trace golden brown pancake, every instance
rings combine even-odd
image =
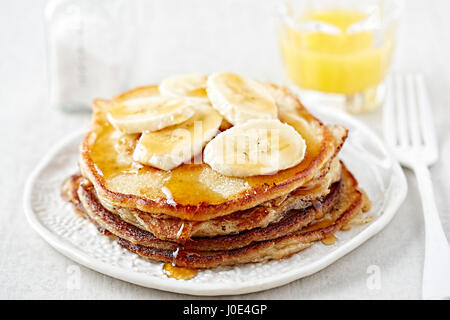
[[[107,211],[89,192],[89,188],[80,187],[79,192],[86,211],[94,222],[118,237],[119,244],[131,251],[150,259],[165,262],[173,262],[178,266],[193,268],[207,268],[268,260],[288,256],[309,246],[314,242],[327,238],[351,221],[352,217],[361,212],[366,200],[358,189],[356,180],[345,168],[341,184],[332,195],[319,208],[313,206],[304,210],[298,210],[279,222],[264,228],[258,228],[236,235],[207,238],[191,238],[183,245],[161,240],[149,233],[124,222],[115,215]]]
[[[108,110],[116,103],[158,94],[158,86],[147,86],[128,91],[110,100],[94,100],[91,128],[80,146],[80,173],[65,179],[62,188],[62,198],[72,203],[75,211],[91,221],[101,233],[116,239],[121,246],[146,258],[188,268],[210,268],[285,258],[306,248],[318,241],[330,241],[336,231],[349,229],[354,224],[368,222],[368,217],[362,213],[370,209],[370,202],[351,173],[339,159],[338,154],[347,136],[347,130],[340,126],[332,125],[326,126],[307,111],[296,97],[287,90],[271,84],[265,85],[277,104],[279,120],[292,126],[304,138],[306,145],[305,157],[298,165],[271,175],[244,177],[225,176],[215,171],[206,164],[183,164],[169,171],[162,170],[134,162],[132,156],[140,134],[126,134],[113,127],[106,117]],[[219,130],[226,130],[232,125],[224,120]]]
[[[341,179],[341,166],[339,161],[336,157],[332,162],[324,176],[313,180],[306,186],[301,187],[287,195],[266,202],[256,207],[242,211],[238,211],[231,214],[206,221],[190,221],[166,216],[149,214],[136,209],[121,208],[111,207],[101,203],[107,210],[114,213],[127,222],[152,233],[157,237],[163,240],[182,241],[187,238],[194,237],[209,237],[237,233],[251,229],[265,227],[270,223],[276,222],[283,218],[286,212],[293,209],[301,209],[309,207],[313,202],[321,199],[328,195],[330,191],[330,186],[335,182]],[[62,187],[69,193],[66,200],[72,201],[76,206],[79,202],[76,192],[78,186],[84,179],[79,175],[75,175],[73,178],[65,180],[67,185]]]
[[[263,203],[253,208],[241,211],[237,211],[227,215],[222,216],[205,221],[189,221],[160,215],[156,216],[136,209],[116,208],[108,206],[108,204],[102,203],[107,209],[119,215],[124,220],[155,234],[158,238],[169,240],[175,240],[179,238],[180,229],[185,237],[209,237],[221,235],[237,233],[259,227],[264,227],[271,223],[278,221],[282,218],[285,212],[291,209],[300,209],[305,208],[311,205],[313,201],[318,200],[326,196],[330,191],[331,184],[339,180],[341,176],[341,167],[338,159],[336,158],[330,167],[327,173],[324,169],[324,176],[309,182],[308,185],[298,188],[290,193]]]
[[[127,239],[134,243],[146,245],[158,245],[162,243],[158,240],[167,240],[144,230],[124,220],[119,216],[107,210],[100,202],[96,196],[93,186],[86,180],[79,175],[75,175],[68,179],[63,186],[64,197],[74,205],[74,209],[100,226],[119,236]],[[327,196],[322,199],[315,201],[314,204],[302,210],[292,210],[280,205],[280,215],[283,222],[277,225],[286,225],[287,220],[292,226],[294,223],[297,228],[302,227],[309,223],[318,216],[323,214],[335,204],[339,195],[341,188],[341,184],[339,180],[331,186],[330,191]],[[171,241],[181,243],[190,248],[192,243],[200,243],[202,238],[198,237],[181,237],[180,235]],[[216,250],[212,247],[217,246],[217,250],[221,249],[221,240],[227,241],[227,236],[221,237],[202,237],[210,242],[208,250]],[[242,239],[249,241],[250,232],[233,235],[245,235]],[[236,212],[244,216],[239,219],[245,222],[246,217],[245,213]],[[272,229],[278,224],[272,222],[269,227]],[[257,227],[250,231],[261,230],[265,228]],[[191,222],[183,220],[182,224],[190,224]],[[136,238],[130,238],[131,234],[136,234]],[[174,248],[171,243],[170,248]]]
[[[296,166],[279,172],[273,175],[258,176],[242,178],[224,176],[214,171],[206,164],[184,164],[170,171],[165,171],[147,166],[136,168],[131,156],[132,142],[137,139],[138,135],[119,134],[107,120],[105,114],[114,102],[107,100],[96,100],[93,107],[94,111],[91,130],[87,135],[81,146],[80,168],[83,176],[93,183],[99,198],[105,203],[124,208],[138,209],[144,212],[167,215],[191,221],[205,221],[237,211],[252,208],[262,203],[289,193],[320,175],[320,170],[336,153],[341,147],[347,135],[347,130],[339,126],[327,127],[309,113],[298,100],[286,90],[277,87],[273,87],[296,114],[303,121],[291,124],[304,136],[307,148],[304,160]],[[140,89],[146,94],[158,94],[157,86]],[[124,140],[129,147],[130,153],[117,151]],[[162,191],[164,186],[172,192],[172,200]],[[120,99],[130,95],[135,96],[140,90],[136,90],[131,93],[122,95]]]
[[[303,244],[324,239],[343,227],[352,217],[361,212],[366,199],[358,189],[357,182],[344,165],[342,181],[334,185],[331,192],[323,201],[319,201],[314,205],[302,210],[291,210],[289,214],[279,222],[271,224],[265,228],[257,228],[234,235],[222,236],[207,238],[188,238],[184,244],[161,240],[150,233],[125,222],[116,215],[108,211],[103,207],[95,196],[92,185],[81,184],[77,192],[83,206],[83,210],[94,223],[119,238],[119,243],[132,251],[153,259],[161,261],[168,261],[155,258],[165,256],[176,251],[182,254],[177,258],[176,265],[201,268],[208,267],[205,263],[216,263],[222,261],[220,265],[231,265],[238,257],[242,263],[258,261],[256,250],[262,250],[261,254],[267,255],[270,251],[267,244],[260,246],[259,242],[270,243],[277,248],[285,244],[290,247],[282,252],[292,254],[295,249],[303,249],[304,245],[295,245],[293,239]],[[194,253],[200,257],[202,262],[197,261],[193,264],[185,265],[178,260]],[[217,252],[223,255],[223,259],[217,258]],[[273,257],[276,258],[278,253],[273,252]],[[217,262],[208,261],[212,259]],[[203,263],[199,267],[198,263]],[[203,261],[206,258],[208,262]]]

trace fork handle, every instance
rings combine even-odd
[[[438,212],[435,201],[431,177],[428,168],[425,163],[417,163],[413,168],[415,173],[422,202],[425,230],[425,253],[423,274],[422,293],[423,299],[450,299],[450,247],[440,221]]]

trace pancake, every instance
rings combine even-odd
[[[249,170],[244,177],[226,176],[214,170],[207,163],[184,163],[178,166],[157,166],[171,170],[163,170],[143,164],[149,162],[138,157],[139,163],[132,160],[138,144],[142,147],[141,135],[148,133],[142,125],[123,128],[112,115],[106,116],[113,105],[134,99],[159,95],[158,86],[146,86],[128,91],[110,100],[98,99],[94,101],[91,128],[80,146],[79,173],[68,177],[62,184],[62,198],[72,203],[74,210],[95,225],[99,232],[114,239],[124,248],[150,260],[164,262],[166,266],[201,269],[280,259],[305,249],[317,242],[331,243],[335,240],[334,233],[370,221],[370,216],[363,214],[370,209],[370,201],[352,174],[339,159],[338,155],[347,137],[348,130],[338,125],[325,125],[308,112],[296,97],[287,90],[272,84],[263,84],[276,106],[278,119],[290,130],[289,138],[298,132],[306,150],[303,158],[297,158],[297,153],[285,153],[292,141],[283,144],[277,151],[284,150],[285,159],[293,156],[292,166],[272,174],[251,176],[255,171]],[[225,131],[234,126],[224,118],[216,117],[214,130]],[[143,148],[152,152],[168,139],[164,135]],[[141,117],[138,111],[133,117]],[[140,133],[125,133],[120,130]]]
[[[115,235],[125,238],[134,243],[146,245],[161,245],[160,238],[137,227],[124,221],[118,216],[109,211],[103,207],[97,198],[91,184],[87,183],[81,183],[78,188],[77,197],[74,202],[75,209],[80,210],[98,225],[108,230]],[[270,225],[271,229],[284,225],[289,219],[289,224],[297,227],[302,227],[309,223],[319,215],[323,215],[325,211],[329,210],[336,202],[340,192],[340,182],[336,182],[332,187],[332,191],[323,200],[317,201],[311,206],[303,210],[290,210],[285,212],[285,215],[279,224],[274,223]],[[220,242],[231,238],[224,236],[221,237],[215,237],[203,238],[209,240],[208,250],[215,250],[214,247],[220,250],[221,246]],[[178,240],[174,242],[180,242],[186,247],[196,246],[196,249],[202,249],[197,245],[202,242],[199,238],[188,238],[181,241]],[[246,235],[244,237],[248,242],[250,232],[237,234],[236,236]],[[264,228],[257,228],[250,231],[261,230]],[[137,234],[135,238],[129,235],[133,234]],[[77,204],[79,203],[81,204],[81,209]],[[291,214],[286,214],[291,211]]]
[[[265,228],[257,228],[237,234],[224,236],[196,238],[185,239],[181,244],[184,248],[200,250],[212,250],[210,251],[234,249],[245,246],[255,241],[260,241],[275,238],[282,233],[294,232],[310,223],[319,216],[322,216],[332,208],[336,203],[339,196],[341,184],[339,182],[332,186],[332,192],[324,199],[315,203],[315,205],[302,210],[290,210],[281,221],[271,224]],[[122,220],[117,216],[105,209],[96,198],[91,185],[85,185],[81,184],[78,190],[78,194],[83,204],[83,212],[89,216],[96,224],[104,228],[117,236],[124,238],[133,243],[148,246],[154,246],[173,250],[179,247],[179,244],[171,242],[164,246],[160,239],[156,237],[152,234]]]
[[[362,211],[367,200],[358,188],[357,182],[348,170],[344,167],[342,181],[334,185],[333,190],[327,198],[318,205],[302,210],[292,210],[291,214],[277,223],[271,224],[265,228],[258,228],[235,235],[223,236],[208,238],[195,238],[189,239],[182,245],[173,242],[160,240],[150,233],[125,222],[116,215],[106,210],[99,202],[92,191],[92,186],[81,185],[78,191],[84,210],[94,223],[118,238],[119,244],[129,250],[149,259],[166,262],[173,262],[178,266],[193,268],[207,268],[252,262],[263,261],[285,257],[308,247],[314,242],[325,239],[348,224],[352,218]],[[177,253],[176,260],[172,259],[175,251]]]
[[[290,210],[281,221],[271,224],[265,228],[256,228],[249,231],[234,235],[205,238],[192,238],[188,239],[183,243],[183,247],[200,250],[220,250],[241,247],[250,244],[250,242],[266,240],[277,237],[283,234],[295,232],[309,224],[314,220],[321,219],[332,210],[339,212],[343,210],[344,206],[348,206],[357,200],[362,197],[361,192],[356,192],[357,188],[357,182],[347,169],[344,167],[342,180],[334,184],[331,191],[326,198],[303,210]],[[91,218],[96,224],[101,226],[116,235],[125,238],[131,242],[142,245],[164,247],[163,243],[169,244],[167,249],[173,249],[178,247],[178,244],[162,241],[150,233],[125,222],[116,215],[110,212],[103,207],[96,197],[91,184],[80,184],[78,191],[78,195],[80,200],[73,203],[82,203],[81,210]],[[368,202],[364,198],[364,202]]]
[[[108,210],[117,214],[126,221],[153,233],[161,239],[174,240],[180,238],[180,230],[183,230],[182,234],[186,237],[197,237],[214,236],[226,234],[237,233],[247,230],[259,227],[264,227],[281,219],[286,211],[293,209],[300,209],[305,208],[311,205],[313,201],[323,198],[329,193],[331,184],[339,180],[341,176],[341,167],[337,158],[332,161],[327,171],[324,170],[324,176],[314,180],[290,193],[263,203],[253,208],[241,211],[237,211],[230,214],[205,221],[191,221],[146,213],[136,209],[118,208],[109,206],[108,203],[102,203]]]
[[[297,98],[284,89],[271,86],[279,94],[280,105],[288,105],[291,113],[295,114],[300,121],[292,122],[292,126],[302,134],[307,146],[305,158],[300,164],[272,175],[248,177],[243,178],[224,176],[211,169],[207,164],[184,164],[170,171],[165,171],[147,166],[135,167],[130,153],[118,152],[118,147],[128,140],[130,145],[137,139],[137,135],[120,135],[107,120],[105,114],[115,101],[108,100],[95,100],[93,107],[94,111],[91,130],[85,138],[80,148],[81,157],[79,163],[82,175],[92,182],[102,203],[123,208],[137,209],[147,213],[164,214],[191,221],[205,221],[234,212],[252,208],[262,203],[289,193],[320,175],[321,168],[338,152],[347,136],[347,130],[339,126],[326,127],[306,110]],[[129,96],[158,94],[157,86],[150,86],[123,95],[119,99]],[[163,191],[165,187],[171,191],[170,199]]]
[[[181,241],[187,238],[194,237],[209,237],[221,235],[238,233],[247,230],[264,227],[271,223],[279,221],[284,216],[287,211],[294,209],[302,209],[311,205],[313,201],[319,200],[325,197],[330,191],[330,186],[341,178],[341,165],[336,157],[332,162],[324,176],[312,181],[307,185],[295,190],[288,195],[271,200],[254,208],[243,211],[238,211],[231,214],[206,221],[196,222],[163,216],[159,215],[157,216],[134,209],[111,207],[101,203],[107,210],[114,213],[127,222],[152,233],[159,238],[164,240]],[[80,203],[77,194],[78,185],[84,180],[81,175],[75,175],[71,178],[66,180],[63,187],[68,195],[65,197],[67,201],[72,201],[76,207]]]

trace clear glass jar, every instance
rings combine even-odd
[[[68,111],[90,110],[92,99],[100,97],[108,98],[125,88],[135,51],[136,2],[124,0],[50,0],[47,5],[45,12],[47,43],[47,59],[49,79],[49,96],[50,104],[56,108]]]
[[[299,92],[304,103],[336,106],[350,112],[355,113],[373,110],[380,106],[384,99],[385,89],[384,81],[389,71],[393,54],[399,14],[403,2],[399,0],[292,0],[285,3],[278,17],[277,25],[280,49],[289,83]]]

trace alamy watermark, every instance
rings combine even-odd
[[[66,286],[68,290],[79,290],[81,287],[81,270],[79,266],[77,265],[69,265],[66,270],[66,272],[68,275],[66,282]]]
[[[377,265],[369,265],[366,270],[366,273],[370,275],[366,278],[366,285],[369,290],[381,290],[381,270],[379,266]]]

